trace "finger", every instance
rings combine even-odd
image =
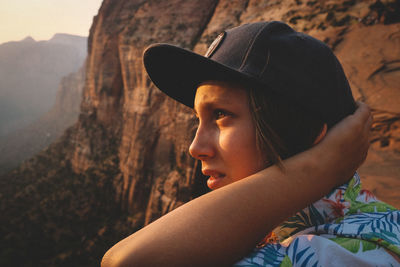
[[[360,101],[357,101],[356,104],[357,104],[357,108],[354,114],[353,115],[360,118],[361,121],[366,122],[370,116],[371,114],[371,110],[368,105]]]
[[[371,113],[370,116],[368,118],[366,125],[366,127],[370,130],[372,129],[373,121],[373,116]]]

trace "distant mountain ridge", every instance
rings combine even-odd
[[[56,33],[52,38],[48,40],[48,42],[53,43],[58,43],[74,45],[82,45],[79,43],[83,42],[86,43],[87,41],[87,37],[80,36],[67,34],[61,33]]]
[[[0,42],[0,47],[4,45],[12,45],[16,43],[43,43],[41,42],[48,43],[46,42],[55,43],[59,43],[75,45],[81,45],[78,43],[83,42],[87,43],[87,37],[78,35],[75,35],[63,33],[55,33],[50,39],[46,40],[36,40],[31,36],[27,36],[24,38],[18,41],[9,41],[1,43]]]
[[[76,71],[83,65],[87,52],[87,37],[78,36],[66,34],[55,34],[49,41],[36,41],[29,36],[20,41],[14,41],[0,44],[0,136],[10,133],[27,125],[37,119],[51,108],[55,101],[58,85],[62,77]]]
[[[24,43],[29,42],[35,42],[37,41],[30,36],[27,36],[27,37],[21,40],[20,42],[26,42]],[[14,42],[13,40],[12,42]]]

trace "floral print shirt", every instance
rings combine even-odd
[[[376,199],[372,193],[361,189],[360,176],[356,173],[348,183],[336,188],[327,195],[294,215],[278,226],[254,249],[252,253],[235,264],[235,266],[400,266],[399,258],[400,254],[400,212],[393,207]]]

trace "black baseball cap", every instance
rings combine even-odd
[[[225,31],[218,36],[210,46],[205,56],[200,55],[188,50],[173,45],[160,43],[151,45],[145,50],[143,58],[146,70],[150,78],[158,88],[171,97],[189,107],[193,108],[195,95],[197,88],[202,82],[210,80],[232,81],[251,86],[255,86],[260,90],[271,90],[286,97],[303,108],[314,113],[331,127],[345,117],[355,111],[356,105],[348,82],[339,61],[328,46],[322,42],[306,34],[297,32],[283,22],[271,21],[246,24]]]

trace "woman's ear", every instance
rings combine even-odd
[[[326,135],[327,131],[327,125],[326,122],[323,126],[322,130],[321,131],[314,141],[313,144],[314,145],[318,144]]]

